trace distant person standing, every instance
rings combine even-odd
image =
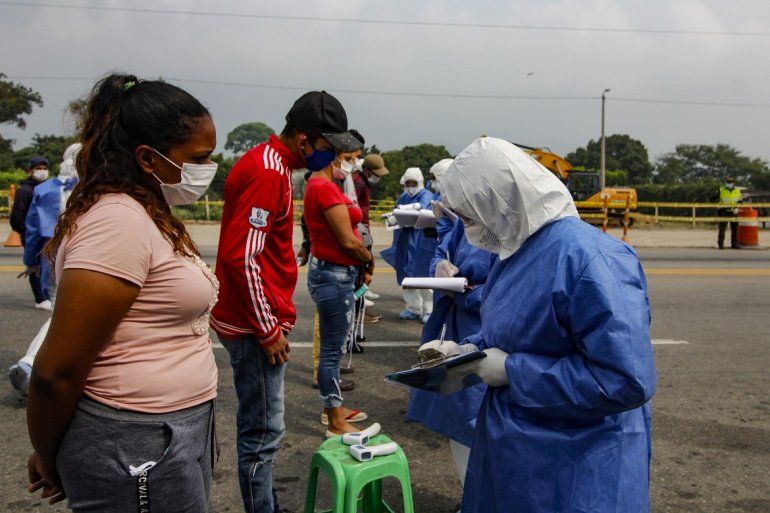
[[[81,147],[81,143],[74,143],[67,148],[60,165],[58,175],[35,188],[32,200],[27,214],[24,253],[24,263],[27,268],[39,269],[38,275],[43,291],[52,301],[55,295],[55,287],[49,261],[41,255],[44,247],[53,236],[60,215],[63,211],[74,187],[78,181],[75,165],[75,158]],[[34,359],[47,333],[50,323],[48,319],[31,342],[24,357],[9,368],[9,378],[20,399],[26,398]]]
[[[370,252],[373,246],[373,238],[371,232],[370,221],[371,193],[372,187],[379,183],[381,179],[390,172],[386,167],[383,159],[379,154],[371,153],[366,156],[360,163],[353,177],[358,203],[362,212],[362,223],[368,236],[363,233],[365,243]],[[379,321],[380,316],[369,312],[365,312],[364,323],[369,324],[373,324]],[[370,289],[365,293],[365,299],[370,300],[375,300],[381,297]]]
[[[353,175],[353,179],[354,183],[359,207],[361,208],[363,216],[362,223],[369,228],[371,220],[369,216],[371,200],[371,188],[380,181],[382,177],[386,176],[389,172],[385,166],[384,161],[380,155],[372,153],[367,155],[362,161],[360,170],[356,170]]]
[[[50,300],[52,296],[51,289],[53,285],[50,273],[50,267],[47,259],[41,257],[41,253],[44,247],[53,236],[59,216],[63,211],[71,193],[78,181],[78,177],[75,168],[75,159],[82,145],[78,143],[74,143],[67,148],[63,156],[58,175],[40,184],[35,189],[27,214],[25,223],[24,248],[23,260],[27,268],[37,269],[43,295]]]
[[[31,205],[35,187],[48,179],[49,173],[49,163],[46,158],[37,156],[31,159],[27,170],[29,177],[20,183],[15,196],[10,216],[10,222],[12,229],[20,234],[22,245],[25,245],[26,223],[27,215]],[[41,286],[40,271],[39,267],[29,266],[18,277],[27,276],[34,296],[36,309],[51,311],[52,307],[50,300]]]
[[[719,217],[735,217],[738,212],[738,206],[742,201],[741,191],[735,185],[735,178],[729,177],[719,190],[719,203],[723,205],[729,205],[729,207],[718,209]],[[740,249],[737,238],[738,221],[730,221],[731,249]],[[724,249],[724,242],[728,221],[720,221],[718,224],[718,245],[719,249]]]
[[[318,171],[330,165],[339,151],[348,151],[347,143],[352,136],[348,133],[347,118],[340,101],[324,91],[312,91],[300,97],[287,114],[285,127],[280,134],[251,149],[236,162],[225,182],[225,205],[222,218],[216,273],[220,283],[219,302],[212,312],[211,325],[229,353],[235,388],[239,403],[237,415],[237,442],[239,479],[245,512],[269,513],[279,511],[277,496],[273,487],[272,464],[285,430],[284,417],[284,373],[290,347],[286,337],[294,327],[296,312],[292,298],[297,279],[297,266],[293,246],[294,215],[291,180],[291,170],[306,168],[310,171]]]
[[[438,243],[435,229],[432,234],[427,230],[410,227],[401,227],[394,231],[392,246],[381,252],[382,258],[396,270],[397,283],[400,285],[405,277],[428,277],[430,264]],[[406,170],[400,181],[405,190],[396,203],[396,209],[418,210],[431,208],[431,201],[434,197],[433,193],[424,187],[424,178],[420,168],[413,167]],[[406,307],[399,315],[400,320],[418,320],[425,325],[433,309],[433,298],[431,290],[415,290],[403,289],[402,294]]]

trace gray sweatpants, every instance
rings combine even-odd
[[[207,509],[212,477],[213,402],[174,412],[162,414],[148,414],[114,409],[85,398],[80,402],[59,449],[56,465],[71,509],[77,512],[131,513],[174,512],[206,513]]]

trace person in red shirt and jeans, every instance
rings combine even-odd
[[[297,278],[297,268],[293,247],[293,212],[291,170],[305,168],[315,171],[325,168],[335,159],[337,152],[352,151],[356,140],[348,132],[346,112],[337,99],[324,91],[306,93],[295,102],[286,117],[286,125],[281,134],[249,150],[233,167],[225,182],[224,206],[215,274],[220,282],[219,301],[212,313],[211,324],[229,353],[239,405],[237,415],[237,443],[240,487],[246,512],[270,513],[279,511],[278,500],[272,485],[272,463],[285,430],[283,384],[285,368],[290,348],[286,337],[295,325],[296,313],[292,298]]]
[[[361,413],[356,410],[349,411],[344,408],[340,387],[340,361],[345,341],[349,338],[355,305],[354,290],[363,283],[370,284],[373,265],[372,253],[365,247],[357,228],[362,219],[361,208],[344,194],[332,180],[344,178],[345,174],[342,170],[342,162],[338,159],[335,163],[325,169],[315,173],[309,178],[304,199],[305,217],[311,240],[311,256],[308,274],[308,289],[317,309],[319,317],[320,355],[318,370],[318,383],[324,408],[324,415],[328,423],[327,437],[359,430],[348,421],[351,417]],[[366,415],[360,415],[360,420],[366,419]]]

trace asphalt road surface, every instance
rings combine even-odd
[[[653,312],[652,330],[658,373],[657,393],[653,401],[653,434],[652,503],[654,512],[770,512],[770,251],[666,250],[639,250],[647,272]],[[381,323],[367,328],[366,353],[354,357],[356,389],[345,394],[346,405],[367,411],[371,420],[381,422],[385,433],[401,444],[409,458],[416,512],[455,512],[459,506],[461,491],[446,441],[420,426],[404,422],[407,390],[383,382],[385,373],[412,365],[420,332],[419,323],[399,321],[396,316],[402,307],[394,273],[383,266],[375,277],[374,289],[382,295],[375,308],[383,316]],[[299,315],[298,327],[290,338],[293,344],[286,380],[286,435],[275,466],[275,482],[284,508],[302,511],[309,462],[325,431],[319,420],[322,407],[316,391],[310,388],[312,308],[302,272],[295,297]],[[0,511],[67,511],[64,506],[51,507],[26,492],[26,460],[30,450],[25,421],[25,411],[7,383],[0,391],[0,449],[3,463],[0,467]],[[18,279],[20,251],[3,248],[0,254],[0,367],[7,368],[21,356],[47,314],[33,309],[27,282]],[[214,352],[220,372],[217,416],[221,458],[216,468],[211,507],[215,512],[242,511],[236,473],[235,444],[235,396],[226,352],[215,344]],[[328,482],[321,478],[319,498],[329,504]],[[391,503],[398,503],[399,495],[392,484],[385,488]],[[203,248],[206,259],[212,261],[215,248]]]

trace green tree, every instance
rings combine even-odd
[[[226,157],[221,153],[218,154],[212,155],[212,161],[216,162],[218,165],[217,171],[208,191],[210,199],[215,200],[221,200],[224,196],[224,189],[225,181],[236,159]]]
[[[274,130],[267,125],[261,122],[253,122],[251,123],[245,123],[238,126],[228,133],[225,149],[233,151],[236,154],[241,154],[260,143],[268,140],[269,136],[275,134]]]
[[[763,183],[763,175],[770,172],[767,162],[759,158],[752,158],[744,155],[738,150],[727,144],[707,145],[695,145],[681,144],[676,146],[675,151],[661,156],[656,163],[654,181],[661,184],[690,183],[705,181],[722,182],[728,177],[734,177],[740,185],[747,185],[756,181]]]
[[[6,74],[0,73],[0,124],[13,124],[22,129],[26,127],[25,117],[31,113],[34,106],[43,107],[43,101],[40,94],[27,87],[5,79]],[[8,169],[13,167],[13,161],[12,140],[3,138],[0,134],[0,169]]]
[[[74,127],[76,131],[78,130],[86,113],[87,103],[87,97],[84,96],[70,101],[67,106],[66,111],[74,122]]]
[[[383,178],[373,192],[375,199],[392,199],[398,197],[403,190],[400,180],[405,170],[410,167],[420,167],[426,182],[429,178],[429,168],[441,159],[453,157],[443,145],[421,144],[416,146],[406,146],[400,150],[385,151],[381,155],[390,173]]]
[[[58,172],[58,168],[63,156],[64,152],[69,145],[75,142],[75,138],[55,135],[45,135],[35,134],[32,140],[31,146],[20,149],[14,153],[14,166],[21,169],[26,169],[31,158],[35,156],[42,156],[48,159],[53,173]]]
[[[624,134],[613,134],[605,138],[606,152],[606,158],[605,169],[622,170],[626,171],[629,184],[649,183],[652,177],[653,167],[649,160],[648,151],[642,142]],[[581,166],[588,170],[600,170],[601,148],[600,140],[590,140],[586,146],[579,148],[564,157],[574,166]]]

